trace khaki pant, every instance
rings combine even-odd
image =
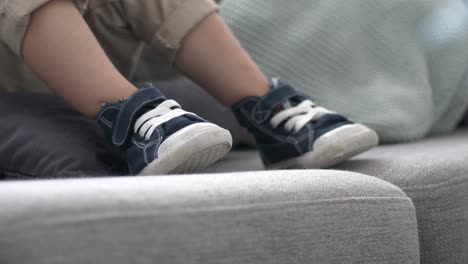
[[[218,10],[215,2],[211,0],[90,0],[86,1],[74,0],[78,8],[83,11],[85,19],[112,61],[122,74],[130,80],[151,80],[167,77],[171,72],[170,65],[183,39],[190,31],[196,25],[206,17]],[[46,90],[45,84],[38,80],[22,62],[20,56],[22,41],[29,22],[29,14],[49,0],[0,0],[0,90],[13,91],[41,91]]]

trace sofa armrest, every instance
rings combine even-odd
[[[0,259],[3,264],[16,263],[28,264],[81,263],[178,263],[182,264],[199,263],[270,263],[419,263],[418,238],[415,214],[413,204],[400,189],[388,183],[374,178],[348,172],[312,171],[271,171],[267,172],[179,176],[88,179],[70,180],[17,182],[0,183]]]

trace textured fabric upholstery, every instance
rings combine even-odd
[[[447,263],[464,264],[468,263],[468,130],[464,129],[451,134],[442,135],[412,143],[382,146],[363,154],[348,162],[337,167],[335,169],[347,170],[375,176],[398,186],[414,201],[417,212],[421,246],[421,263],[426,264]],[[225,159],[209,168],[209,172],[224,171],[249,171],[262,170],[261,160],[255,150],[245,150],[231,153]]]
[[[0,259],[3,264],[32,263],[37,264],[126,263],[216,264],[263,263],[273,264],[296,263],[419,263],[419,250],[416,217],[413,204],[399,188],[378,179],[353,173],[334,171],[270,171],[272,172],[179,176],[148,177],[22,182],[0,182]]]
[[[381,178],[402,188],[408,196],[412,198],[417,210],[421,244],[421,263],[428,264],[449,263],[453,264],[458,263],[463,264],[468,263],[468,130],[465,129],[457,133],[426,140],[410,144],[390,146],[384,146],[369,152],[337,168],[363,173]]]

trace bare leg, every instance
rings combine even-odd
[[[99,110],[102,103],[115,101],[129,96],[137,89],[121,75],[111,63],[93,35],[79,12],[71,0],[53,0],[34,12],[23,43],[23,53],[25,61],[39,77],[45,81],[51,89],[63,97],[79,111],[90,117],[95,117]]]
[[[121,75],[111,63],[71,0],[53,0],[34,12],[24,40],[23,53],[25,61],[49,86],[55,92],[62,96],[78,110],[87,116],[94,117],[98,112],[102,103],[115,101],[129,96],[137,89]],[[247,54],[219,16],[215,14],[208,17],[203,21],[184,39],[182,47],[177,56],[175,64],[180,70],[202,86],[228,107],[247,96],[261,96],[269,90],[267,79]]]
[[[221,18],[217,13],[208,17],[203,21],[185,37],[181,48],[176,57],[175,65],[182,72],[199,84],[224,104],[230,106],[235,103],[248,96],[261,96],[268,92],[269,88],[269,84],[267,79],[245,51]]]

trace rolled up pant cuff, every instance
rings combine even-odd
[[[16,55],[21,56],[23,39],[30,22],[30,15],[37,9],[51,0],[0,0],[0,41],[6,44]],[[83,13],[87,5],[88,0],[74,0],[74,2],[80,10]]]
[[[215,2],[211,0],[197,0],[199,1],[186,0],[181,3],[173,12],[169,17],[158,29],[155,33],[152,39],[152,44],[158,47],[161,46],[168,51],[169,61],[173,63],[178,50],[181,46],[183,40],[190,32],[194,28],[207,17],[212,14],[218,12],[219,8]]]

